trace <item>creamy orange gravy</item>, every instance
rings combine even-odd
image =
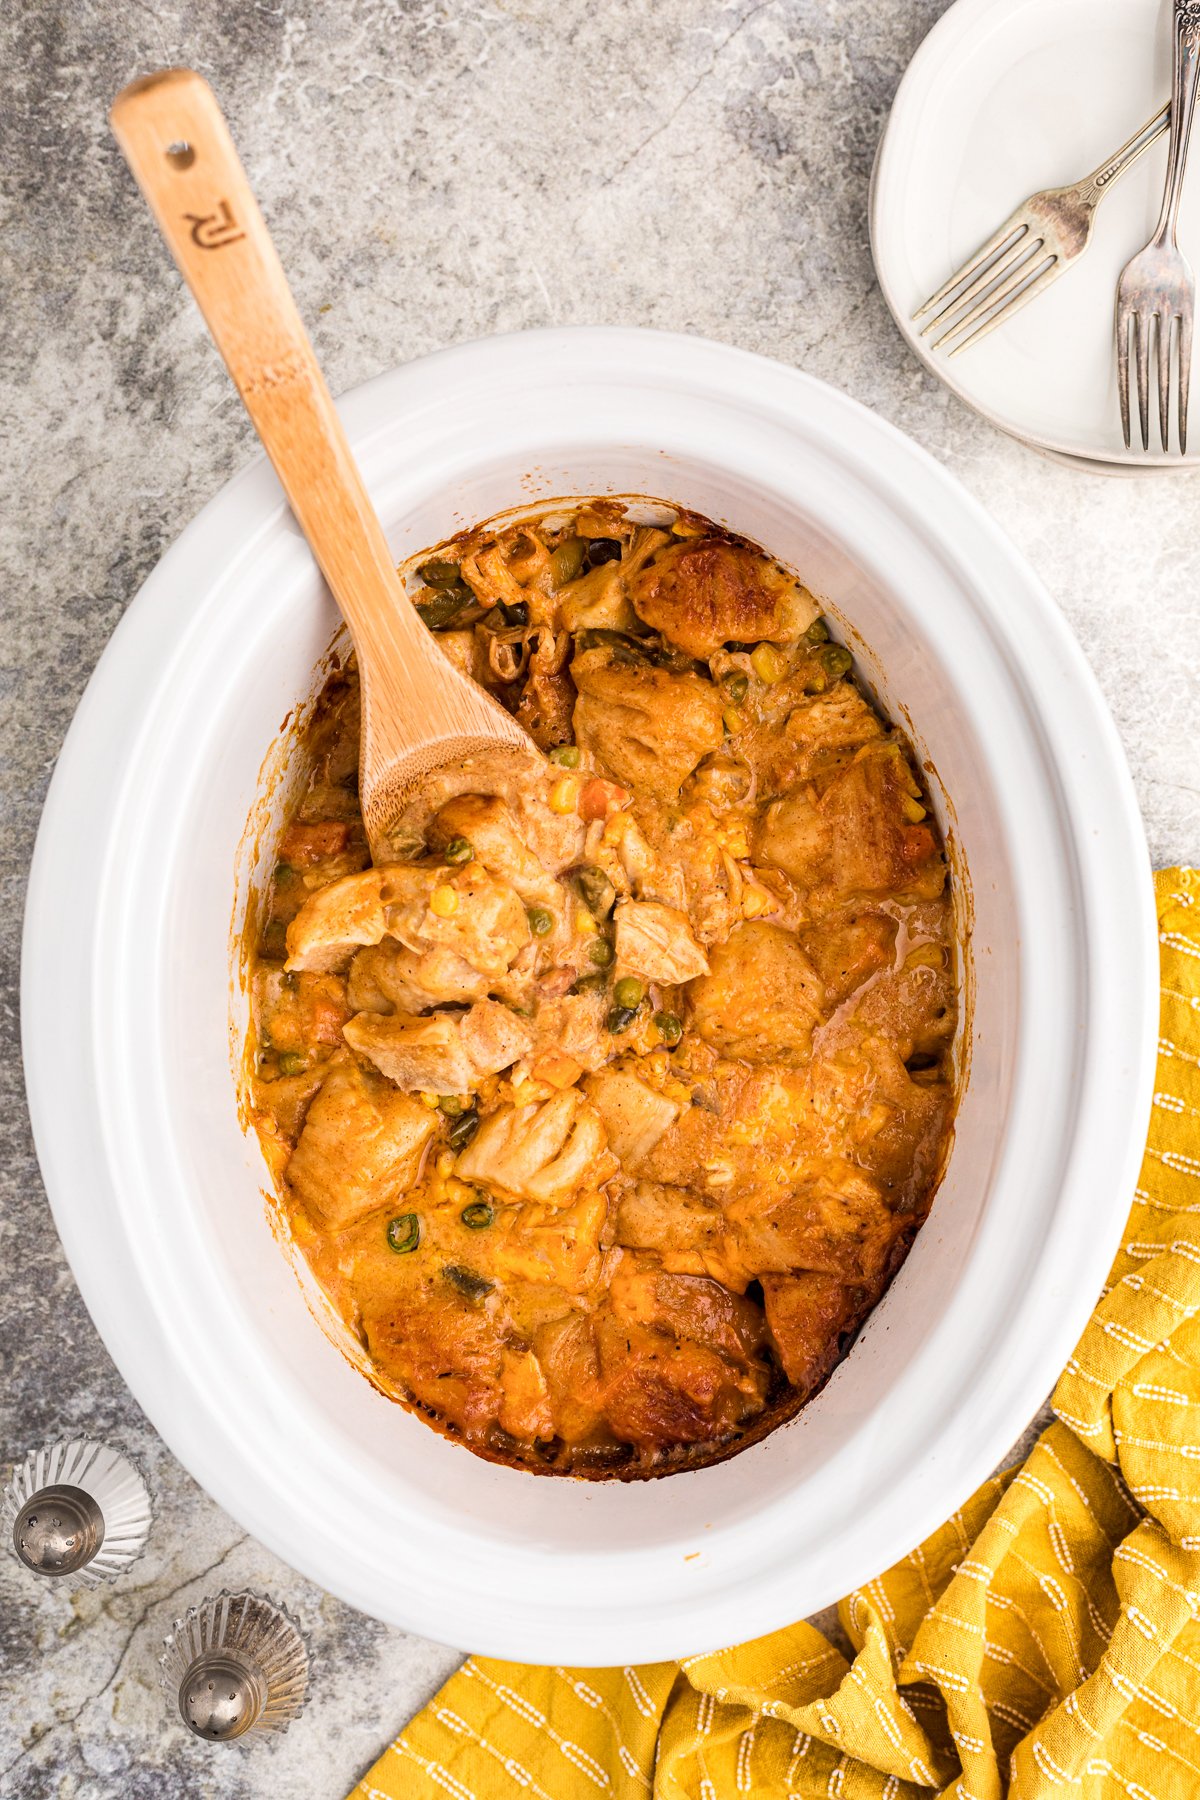
[[[937,1188],[951,1129],[957,978],[947,859],[912,754],[865,698],[806,589],[758,549],[696,516],[662,511],[653,525],[627,519],[624,503],[598,500],[523,524],[477,528],[426,558],[416,604],[447,654],[513,711],[549,755],[542,783],[505,793],[444,795],[407,861],[372,869],[357,801],[358,697],[354,666],[331,678],[303,738],[310,779],[284,831],[253,967],[252,1113],[296,1240],[385,1390],[481,1455],[547,1473],[643,1476],[717,1460],[772,1429],[820,1388],[907,1252]]]

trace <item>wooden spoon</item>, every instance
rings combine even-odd
[[[436,771],[451,778],[438,786],[492,792],[514,773],[546,772],[546,761],[514,719],[444,657],[407,597],[222,113],[209,85],[194,70],[170,69],[136,80],[119,94],[109,115],[112,129],[220,351],[314,555],[351,631],[360,666],[363,716],[359,798],[376,862],[395,858],[388,838],[426,778]]]

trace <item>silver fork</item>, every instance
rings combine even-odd
[[[1180,455],[1186,451],[1195,285],[1193,270],[1178,247],[1177,230],[1179,207],[1200,71],[1200,0],[1174,0],[1172,108],[1167,177],[1159,222],[1149,244],[1128,262],[1119,279],[1116,304],[1116,336],[1121,417],[1125,446],[1131,447],[1129,364],[1129,337],[1133,331],[1142,449],[1149,450],[1149,362],[1152,328],[1156,340],[1160,438],[1164,453],[1169,449],[1170,378],[1172,338],[1177,336],[1179,368],[1178,433]]]
[[[920,335],[942,328],[931,346],[936,349],[957,338],[949,352],[952,357],[981,339],[1047,288],[1086,250],[1092,233],[1095,213],[1105,194],[1170,124],[1170,107],[1161,111],[1095,171],[1074,185],[1037,192],[1024,201],[1000,229],[913,315],[914,322],[932,312]]]

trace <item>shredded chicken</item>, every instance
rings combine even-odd
[[[679,985],[709,972],[709,962],[693,936],[687,915],[678,909],[657,902],[624,900],[618,903],[615,913],[617,959],[621,967],[640,975],[644,980]]]

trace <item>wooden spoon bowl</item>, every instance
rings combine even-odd
[[[545,758],[515,720],[444,656],[407,598],[259,208],[215,97],[200,74],[173,68],[136,80],[119,94],[110,113],[113,132],[211,332],[353,638],[360,668],[363,712],[359,795],[375,861],[394,859],[390,837],[429,775],[454,765],[453,785],[488,792],[514,775],[544,774]]]

